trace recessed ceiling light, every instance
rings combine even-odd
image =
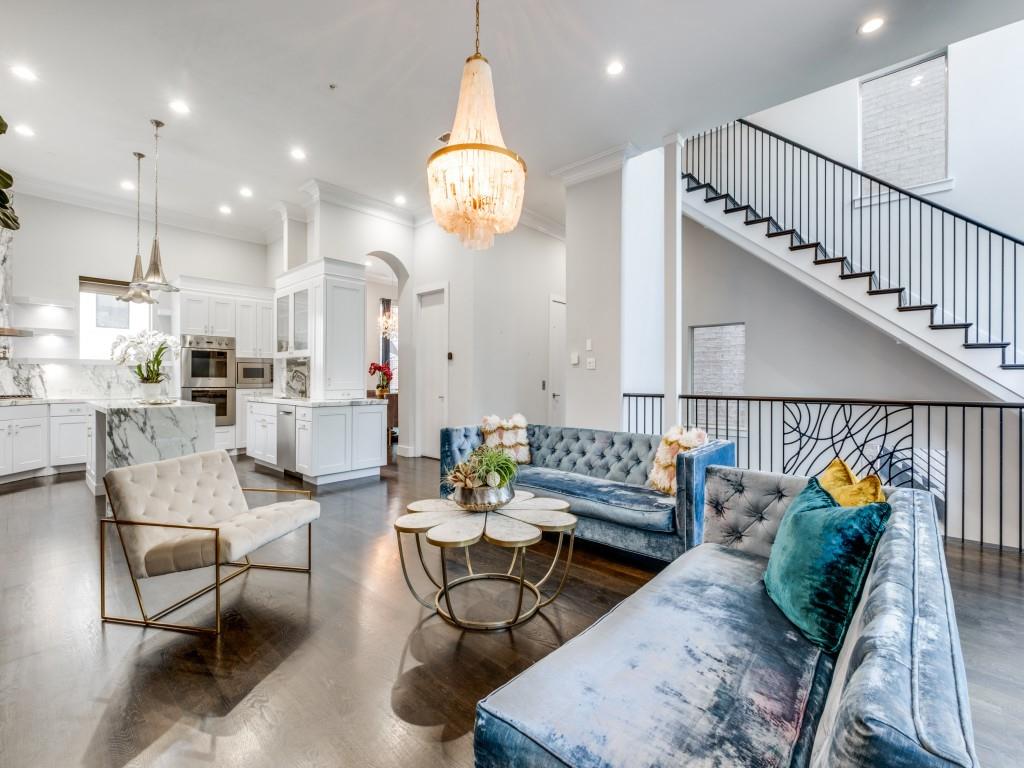
[[[399,194],[394,197],[394,204],[400,206],[404,206],[407,201],[404,195]]]
[[[35,136],[35,132],[30,126],[23,124],[19,124],[14,127],[15,132],[24,137],[31,137]]]
[[[606,73],[611,76],[616,76],[621,74],[624,70],[624,64],[619,60],[613,60],[606,66]]]
[[[231,215],[232,211],[231,207],[225,204],[219,205],[219,212],[224,215]]]
[[[188,104],[184,101],[180,99],[175,99],[170,102],[168,106],[173,111],[179,114],[189,114],[191,110]]]
[[[122,180],[120,183],[120,189],[127,191],[133,191],[135,188],[135,183],[129,180]]]
[[[910,82],[911,87],[917,87],[922,83],[923,79],[923,75],[919,75],[912,78],[911,83]]]
[[[863,35],[874,33],[884,25],[885,21],[882,17],[874,17],[864,22],[858,29],[858,32]]]
[[[254,195],[252,189],[246,186],[242,186],[238,191],[239,195],[245,198],[250,198]]]
[[[368,259],[366,261],[365,259],[364,265],[368,267],[372,265],[372,261]]]
[[[296,160],[301,161],[306,159],[306,152],[300,147],[293,147],[290,151],[290,156]]]
[[[15,65],[10,68],[11,73],[16,77],[22,80],[30,82],[35,82],[38,78],[34,71],[23,65]]]

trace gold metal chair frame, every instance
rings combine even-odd
[[[221,631],[221,586],[251,569],[259,569],[311,574],[312,534],[312,522],[307,524],[307,562],[305,567],[274,564],[253,563],[247,555],[242,562],[220,563],[219,531],[218,527],[142,521],[118,520],[116,510],[111,500],[112,518],[99,518],[100,590],[100,613],[102,622],[154,628],[187,633],[219,635]],[[124,526],[143,526],[208,532],[213,534],[215,559],[215,582],[200,589],[152,615],[146,612],[138,580],[132,567],[125,542],[121,531]],[[135,595],[142,619],[108,615],[106,611],[106,566],[105,525],[115,525],[132,582]],[[166,616],[211,591],[215,593],[215,625],[211,627],[180,624],[160,621]],[[243,492],[280,493],[301,494],[311,501],[312,491],[304,489],[241,488]],[[222,579],[220,575],[222,564],[239,568]],[[104,480],[108,499],[111,499],[109,488]]]

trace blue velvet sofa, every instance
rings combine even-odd
[[[567,500],[578,519],[577,537],[670,562],[702,539],[701,516],[689,513],[690,508],[703,506],[704,469],[711,464],[735,466],[735,443],[716,440],[694,450],[679,453],[677,460],[678,491],[674,498],[645,486],[661,436],[578,428],[530,425],[527,429],[532,464],[520,466],[515,487],[540,495]],[[441,429],[441,496],[452,492],[445,479],[452,468],[483,442],[479,426]]]
[[[849,631],[835,657],[810,644],[768,598],[762,579],[778,524],[807,479],[721,467],[709,467],[704,507],[693,514],[705,517],[704,540],[592,626],[478,703],[475,733],[476,768],[699,766],[932,767],[977,766],[961,651],[932,495],[922,490],[893,490],[889,497],[893,514],[881,539]]]

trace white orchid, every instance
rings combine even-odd
[[[146,330],[131,336],[118,335],[113,342],[111,353],[112,360],[121,365],[133,366],[140,381],[144,383],[158,383],[169,377],[162,370],[164,356],[169,350],[175,360],[180,355],[180,343],[178,339],[160,332]]]

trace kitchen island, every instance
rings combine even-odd
[[[253,397],[248,401],[246,451],[263,468],[302,475],[303,481],[318,485],[379,476],[380,468],[387,463],[387,401],[373,398],[314,400],[277,397]]]
[[[215,407],[209,404],[177,400],[161,405],[146,404],[134,399],[89,401],[89,406],[94,414],[94,422],[87,449],[86,484],[96,496],[105,495],[103,477],[107,470],[182,456],[214,449],[215,427]]]

